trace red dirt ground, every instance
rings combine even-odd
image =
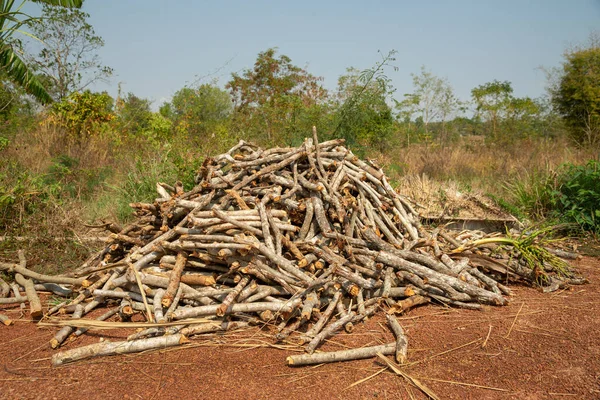
[[[424,395],[401,377],[387,371],[350,388],[352,384],[383,369],[382,364],[373,359],[311,367],[290,368],[285,365],[285,356],[296,352],[296,348],[282,349],[264,347],[273,343],[265,330],[256,329],[219,336],[213,335],[193,339],[190,345],[171,350],[125,356],[105,357],[56,368],[50,366],[51,350],[48,343],[54,332],[54,328],[38,328],[34,323],[19,320],[11,327],[0,326],[0,399],[78,399],[82,398],[175,399],[424,399]],[[532,288],[512,287],[515,293],[509,306],[500,308],[486,307],[483,312],[449,309],[433,305],[422,307],[399,317],[409,338],[409,360],[415,363],[403,369],[427,386],[442,399],[600,399],[600,261],[593,258],[584,258],[573,264],[591,280],[590,284],[550,294],[544,294]],[[352,334],[339,334],[322,349],[331,350],[394,341],[382,315],[378,316],[356,327]],[[96,331],[64,347],[70,348],[98,341],[100,336],[116,341],[132,332]],[[16,319],[20,311],[15,308],[1,311]]]

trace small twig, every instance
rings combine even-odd
[[[409,375],[405,372],[400,369],[399,366],[380,353],[376,354],[392,371],[401,376],[418,388],[429,398],[433,400],[440,400],[438,396],[426,386],[417,379]]]
[[[437,382],[452,384],[463,386],[473,387],[481,389],[491,390],[495,391],[510,392],[510,390],[508,389],[499,388],[481,385],[455,381],[445,380],[434,378],[420,377],[419,379],[432,381]]]
[[[388,369],[388,367],[386,367],[379,370],[373,374],[368,376],[368,377],[361,379],[355,382],[343,389],[344,390],[346,390],[365,382],[380,374]]]
[[[523,307],[525,303],[526,302],[523,302],[513,321],[508,332],[504,337],[506,339],[509,337],[518,318]]]
[[[481,346],[481,348],[485,348],[487,344],[488,340],[490,337],[492,329],[492,325],[489,325],[489,330],[487,335],[484,341]]]

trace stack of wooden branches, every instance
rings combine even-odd
[[[142,315],[146,322],[124,342],[97,344],[56,353],[52,364],[57,365],[95,355],[120,353],[181,344],[190,336],[260,324],[271,327],[276,340],[304,344],[307,354],[288,357],[288,363],[296,365],[367,357],[395,353],[399,362],[405,361],[407,340],[394,315],[430,301],[452,306],[479,309],[484,305],[505,305],[510,291],[504,283],[513,280],[557,286],[580,282],[567,265],[548,252],[537,264],[519,255],[526,248],[512,243],[512,251],[498,251],[509,243],[478,237],[472,232],[455,237],[442,230],[424,230],[410,200],[396,193],[379,167],[356,157],[339,139],[318,143],[316,132],[299,147],[263,149],[243,141],[225,153],[205,160],[196,180],[198,185],[186,192],[181,184],[156,184],[160,196],[152,203],[134,203],[137,220],[123,229],[111,223],[105,227],[113,232],[105,247],[68,276],[50,277],[30,272],[23,256],[18,264],[1,264],[2,269],[15,273],[14,297],[4,298],[5,303],[30,301],[31,315],[38,318],[42,312],[34,282],[65,296],[72,288],[74,296],[50,308],[45,315],[71,313],[72,319],[45,319],[47,323],[63,326],[51,342],[53,349],[116,315],[121,321],[130,321],[135,314]],[[397,338],[396,343],[333,353],[313,353],[326,339],[343,330],[348,331],[383,308],[387,310],[389,324]],[[102,304],[110,309],[93,321],[82,318]],[[27,296],[21,296],[19,285],[23,286]]]

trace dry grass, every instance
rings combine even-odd
[[[476,189],[465,190],[465,185],[453,180],[442,181],[433,179],[423,173],[422,175],[406,175],[397,179],[396,189],[399,193],[411,199],[416,204],[417,210],[425,217],[448,217],[494,219],[505,219],[511,217],[480,190]]]
[[[79,161],[78,167],[84,169],[96,169],[109,166],[113,163],[114,141],[109,133],[78,140],[68,136],[61,128],[41,123],[38,128],[15,136],[8,148],[4,150],[6,158],[19,163],[22,167],[35,174],[41,174],[46,172],[56,158],[60,156],[66,156]]]
[[[488,145],[477,137],[467,137],[447,147],[415,145],[406,148],[394,149],[391,153],[378,157],[396,179],[401,175],[425,175],[437,181],[453,180],[459,183],[488,192],[495,192],[498,184],[511,179],[516,179],[534,171],[554,171],[560,165],[564,163],[580,164],[597,156],[596,150],[575,148],[563,139],[529,139],[503,145]]]

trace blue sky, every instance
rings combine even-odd
[[[314,75],[323,77],[325,88],[335,89],[338,77],[350,66],[362,69],[370,67],[379,59],[378,51],[397,50],[397,71],[387,71],[397,90],[397,98],[412,91],[411,73],[417,73],[423,64],[436,75],[447,78],[460,98],[469,100],[471,88],[495,79],[512,81],[516,96],[538,97],[544,93],[545,77],[538,67],[559,66],[566,47],[585,42],[592,31],[600,29],[600,0],[534,0],[375,1],[291,1],[87,0],[83,9],[91,15],[90,22],[106,43],[100,54],[105,64],[114,68],[116,73],[108,85],[96,85],[95,90],[107,90],[114,96],[120,81],[124,91],[153,100],[156,107],[179,89],[201,78],[202,83],[217,78],[223,86],[232,73],[251,68],[259,52],[274,47]]]

